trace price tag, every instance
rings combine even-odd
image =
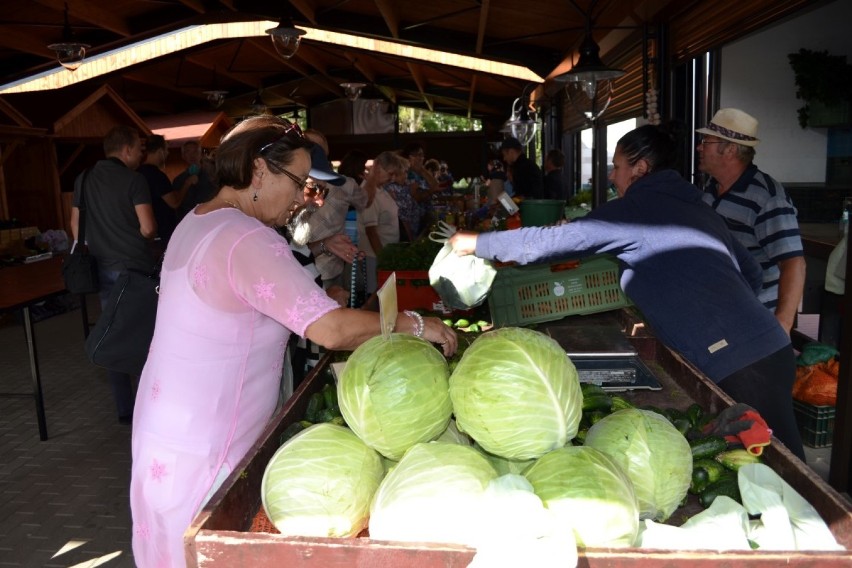
[[[398,307],[396,281],[396,274],[394,271],[378,291],[377,295],[379,302],[379,307],[382,336],[388,340],[394,329],[398,313]]]

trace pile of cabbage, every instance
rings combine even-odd
[[[636,545],[640,519],[665,520],[685,497],[691,474],[692,456],[685,438],[661,416],[643,411],[619,411],[601,420],[588,431],[586,446],[572,446],[582,415],[582,393],[575,367],[557,342],[540,332],[521,328],[502,328],[482,334],[467,349],[451,374],[444,356],[425,340],[402,334],[370,339],[351,354],[336,386],[340,410],[349,428],[325,424],[311,426],[282,445],[270,461],[263,479],[263,503],[270,520],[285,535],[351,537],[368,528],[371,538],[404,541],[459,543],[476,547],[480,553],[507,561],[522,549],[517,565],[569,564],[577,546],[624,547]]]

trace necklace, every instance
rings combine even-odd
[[[238,203],[228,200],[223,198],[222,201],[229,206],[238,210],[242,210]]]

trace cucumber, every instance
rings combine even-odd
[[[336,389],[332,385],[327,383],[324,386],[322,390],[324,408],[328,409],[332,409],[337,406],[337,396]]]
[[[692,479],[689,487],[688,492],[692,494],[699,494],[704,491],[708,484],[710,483],[708,471],[701,467],[697,467],[693,466]]]
[[[321,409],[317,415],[317,422],[322,423],[331,422],[335,416],[330,409]]]
[[[704,458],[693,461],[693,470],[700,469],[704,470],[708,477],[707,482],[712,483],[718,481],[724,477],[730,476],[731,472],[724,467],[721,463],[713,459],[707,458]]]
[[[612,403],[611,410],[614,412],[618,410],[628,409],[635,408],[633,404],[625,398],[621,396],[617,395],[611,395]]]
[[[581,391],[584,397],[597,395],[608,394],[601,386],[594,383],[581,383]]]
[[[715,457],[715,460],[728,469],[734,471],[738,471],[743,465],[750,464],[761,463],[761,458],[753,454],[742,448],[738,448],[718,453]]]
[[[725,477],[716,482],[708,484],[700,494],[699,501],[704,508],[708,508],[719,495],[724,495],[733,499],[738,502],[742,502],[739,489],[737,479],[733,477]]]
[[[727,449],[727,442],[721,436],[710,436],[696,439],[689,442],[692,454],[694,460],[713,457]]]
[[[685,438],[690,428],[690,423],[689,418],[683,417],[676,418],[671,421],[673,425]]]
[[[318,422],[317,416],[322,409],[323,403],[323,397],[321,392],[312,393],[308,403],[305,415],[305,419],[314,423]]]
[[[696,428],[699,424],[704,415],[703,409],[698,403],[693,403],[687,408],[686,413],[690,421],[691,428]]]
[[[586,437],[588,432],[588,428],[581,428],[577,433],[573,441],[578,445],[584,445]]]
[[[294,422],[287,427],[282,433],[279,438],[279,445],[283,445],[287,441],[301,431],[305,429],[301,422]]]
[[[604,392],[603,394],[594,394],[583,397],[582,409],[583,413],[588,412],[599,411],[609,413],[612,407],[612,399],[610,395]]]

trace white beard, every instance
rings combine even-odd
[[[310,227],[308,221],[311,216],[316,209],[315,205],[311,204],[297,208],[292,214],[290,219],[287,223],[286,227],[293,243],[299,246],[303,246],[310,242]]]

